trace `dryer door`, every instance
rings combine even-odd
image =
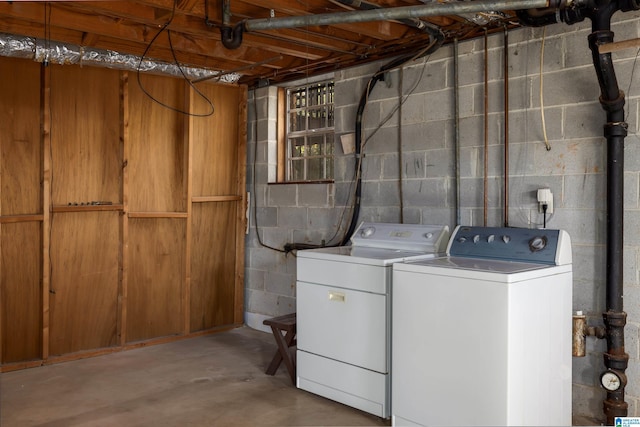
[[[387,306],[389,298],[385,295],[303,282],[297,282],[297,349],[382,373],[387,373],[389,369],[388,341],[389,327]]]

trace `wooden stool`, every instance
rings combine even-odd
[[[283,360],[290,375],[293,384],[296,385],[296,373],[295,350],[292,351],[288,348],[296,346],[296,313],[289,314],[264,320],[263,324],[271,327],[278,349],[265,373],[273,376],[275,373]],[[282,331],[286,331],[284,337]]]

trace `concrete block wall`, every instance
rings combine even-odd
[[[487,226],[504,225],[504,59],[503,34],[488,36],[487,151],[484,139],[484,39],[459,43],[459,74],[460,206],[456,209],[453,48],[447,45],[432,55],[390,73],[372,92],[364,116],[366,145],[363,163],[363,193],[360,220],[455,225],[459,214],[461,224],[484,225],[484,164],[487,157]],[[509,139],[509,226],[540,227],[543,219],[537,208],[536,190],[547,186],[554,193],[554,214],[547,220],[547,227],[566,229],[572,238],[574,269],[573,307],[586,313],[590,325],[600,325],[605,296],[606,142],[602,135],[605,115],[598,101],[599,89],[587,41],[591,26],[589,21],[572,26],[557,24],[546,28],[520,28],[510,32],[508,53],[509,95],[508,133]],[[250,94],[248,190],[258,209],[252,214],[246,249],[246,322],[259,329],[264,318],[295,311],[295,256],[263,247],[258,241],[257,233],[265,244],[281,249],[286,242],[329,243],[339,240],[348,220],[348,210],[354,167],[353,155],[343,155],[339,136],[354,132],[356,107],[368,80],[384,63],[376,63],[336,72],[336,139],[335,182],[330,184],[269,184],[274,177],[275,111],[275,88],[257,89]],[[626,49],[613,54],[619,85],[627,95],[626,113],[630,131],[625,143],[625,232],[624,265],[625,307],[629,319],[625,330],[626,350],[630,356],[627,395],[630,416],[640,416],[640,153],[638,131],[640,92],[640,62],[637,49]],[[588,338],[586,358],[573,358],[573,415],[598,423],[603,420],[602,401],[605,395],[599,385],[605,341]],[[617,13],[612,26],[617,41],[640,37],[640,12]],[[544,144],[540,96],[542,78],[545,129],[551,148],[548,152]],[[543,44],[543,72],[541,77],[540,57]],[[401,115],[397,107],[402,100]]]

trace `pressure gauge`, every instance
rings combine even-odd
[[[619,389],[622,384],[622,380],[619,374],[612,370],[608,370],[603,373],[600,378],[601,383],[604,388],[609,391],[615,391]]]

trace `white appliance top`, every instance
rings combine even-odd
[[[448,239],[449,233],[448,226],[406,224],[374,223],[362,222],[351,237],[351,246],[332,247],[304,250],[297,252],[298,258],[310,258],[359,264],[386,266],[398,262],[419,259],[433,258],[437,255],[443,255]]]

